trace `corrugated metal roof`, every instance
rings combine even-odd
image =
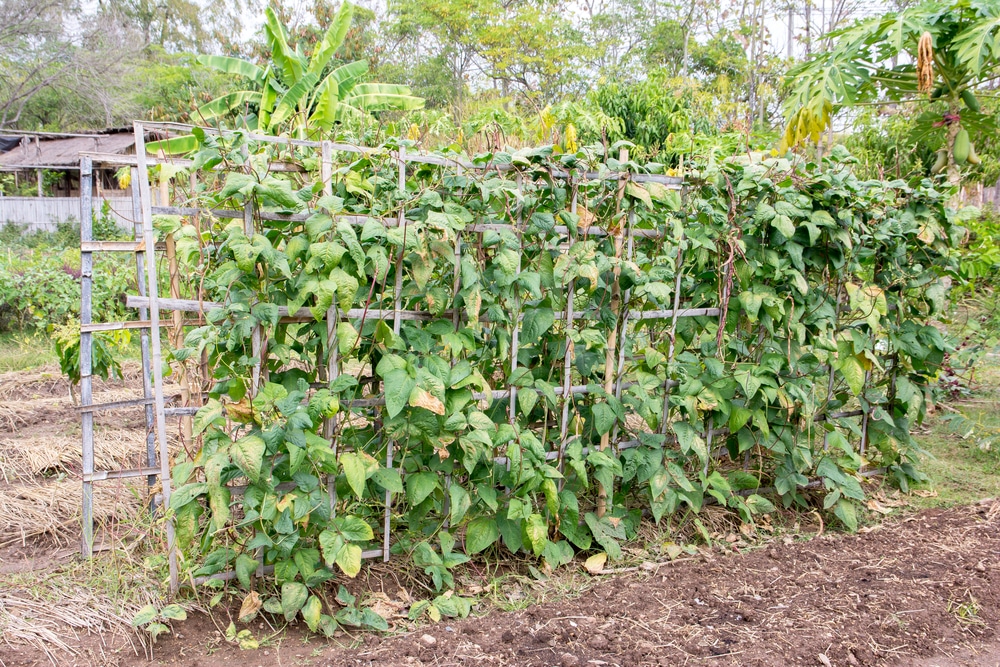
[[[124,154],[134,152],[134,135],[131,132],[56,139],[35,139],[25,136],[20,145],[0,155],[0,170],[9,171],[23,169],[42,168],[79,167],[81,152],[98,152]]]

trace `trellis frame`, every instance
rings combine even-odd
[[[83,504],[84,531],[83,552],[90,556],[93,544],[92,483],[104,479],[146,476],[151,487],[158,476],[162,486],[157,499],[168,505],[171,491],[166,419],[172,417],[189,418],[198,411],[198,405],[167,406],[163,391],[160,311],[197,314],[201,317],[218,304],[201,300],[159,297],[156,262],[145,254],[157,250],[152,223],[153,215],[210,216],[243,220],[248,235],[253,234],[253,215],[265,220],[304,221],[310,213],[289,215],[254,211],[251,202],[242,211],[152,204],[148,167],[159,164],[190,165],[191,161],[146,156],[144,140],[146,129],[190,131],[191,125],[135,123],[137,156],[85,155],[81,161],[81,175],[89,174],[93,161],[132,167],[135,223],[136,242],[93,242],[92,237],[89,178],[81,178],[81,237],[83,296],[81,315],[81,380],[84,477]],[[92,403],[91,371],[93,332],[117,328],[141,329],[144,399],[96,406]],[[147,466],[138,470],[94,472],[93,412],[98,409],[137,406],[145,407],[147,431]],[[96,251],[123,251],[135,253],[139,294],[127,296],[126,306],[138,309],[139,322],[93,324],[91,308],[92,253]],[[680,317],[718,316],[719,308],[681,308],[682,246],[678,247],[672,309],[621,312],[614,343],[618,351],[610,351],[606,391],[619,397],[628,384],[623,381],[627,356],[625,346],[628,324],[648,319],[668,319],[669,361],[675,360],[677,325]],[[553,392],[561,398],[559,448],[545,454],[562,469],[566,445],[575,436],[569,431],[570,409],[576,397],[590,393],[588,385],[572,385],[573,347],[571,334],[575,321],[587,319],[587,313],[574,310],[575,280],[568,285],[566,309],[554,316],[566,322],[566,349],[561,370],[562,382]],[[339,310],[335,303],[324,316],[330,342],[338,322],[361,318],[390,320],[397,335],[403,321],[438,318],[429,312],[403,309],[401,297],[403,258],[402,250],[396,262],[392,309]],[[323,192],[330,194],[334,151],[363,155],[374,153],[374,149],[326,141],[316,142],[250,134],[249,140],[319,150]],[[408,164],[427,164],[472,171],[507,170],[511,165],[479,166],[468,161],[400,150],[396,152],[399,188],[405,189]],[[587,171],[580,178],[657,183],[680,191],[682,180],[658,175]],[[630,216],[624,230],[618,230],[618,244],[631,259],[636,238],[659,238],[664,234],[656,230],[635,229]],[[364,559],[389,558],[392,496],[386,491],[381,548],[363,552]],[[172,591],[179,586],[172,522],[165,521]],[[336,344],[328,344],[324,369],[329,382],[342,371]],[[280,323],[316,321],[307,307],[294,312],[279,306]],[[510,398],[510,419],[514,419],[517,389],[508,379],[507,387],[492,390],[490,398]],[[262,343],[258,326],[252,341],[258,362],[253,374],[252,393],[260,386]],[[511,229],[518,233],[522,220],[509,225],[471,224],[464,231],[474,233]],[[678,384],[673,377],[664,378],[664,417],[660,429],[665,435],[668,422],[670,390]],[[517,312],[512,325],[511,369],[516,368],[521,314]],[[456,240],[453,296],[461,289],[461,233]],[[577,183],[572,173],[553,171],[553,176],[566,179],[571,190],[571,212],[577,209]],[[600,447],[610,445],[619,450],[639,445],[638,441],[618,441],[618,428]],[[350,401],[347,408],[369,408],[384,405],[385,397]],[[335,422],[332,418],[323,424],[323,432],[336,451]],[[380,220],[387,227],[408,226],[403,209],[397,217]],[[271,171],[302,171],[297,165],[277,162],[268,166]],[[372,217],[343,215],[334,217],[359,226]],[[867,423],[866,410],[830,415],[830,419],[860,416]],[[386,441],[386,467],[393,467],[394,442]],[[228,572],[195,579],[196,584],[208,579],[231,579],[235,573]],[[571,243],[577,238],[571,229],[557,226],[552,230],[568,237]],[[727,429],[715,429],[709,421],[704,432],[708,440]],[[591,227],[584,234],[602,237],[615,232]],[[336,508],[336,490],[332,480],[328,480],[331,509]],[[460,313],[454,310],[443,313],[459,327]],[[500,456],[493,459],[503,465],[507,458]],[[269,571],[261,565],[259,575]],[[203,127],[206,133],[219,132]]]

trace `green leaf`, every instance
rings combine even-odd
[[[682,452],[686,454],[693,452],[697,454],[702,463],[708,462],[708,454],[707,447],[704,440],[694,427],[685,422],[672,422],[671,427],[677,437],[678,443]]]
[[[155,606],[151,604],[146,604],[133,618],[130,624],[134,627],[139,627],[147,624],[154,620],[157,616],[158,612]]]
[[[454,482],[449,486],[450,512],[450,520],[452,525],[456,525],[460,523],[471,506],[471,499],[469,494],[464,487]]]
[[[199,409],[193,419],[193,435],[198,435],[202,433],[211,425],[217,422],[224,424],[222,403],[216,399],[209,399],[204,406]]]
[[[187,619],[187,613],[179,604],[169,604],[160,611],[160,615],[162,618],[170,620],[183,621]]]
[[[606,403],[598,403],[592,406],[592,414],[594,421],[594,428],[599,435],[608,434],[616,422],[616,417],[610,405]]]
[[[522,325],[520,341],[525,344],[532,344],[538,341],[552,326],[555,320],[555,316],[552,308],[536,308],[534,309],[526,310]]]
[[[257,483],[260,478],[261,467],[266,447],[265,441],[258,435],[250,434],[239,439],[230,447],[230,455],[233,461],[246,475],[252,483]]]
[[[852,392],[857,396],[860,396],[863,390],[865,379],[865,372],[863,367],[855,355],[849,355],[840,360],[840,371]]]
[[[389,469],[380,467],[372,476],[375,482],[384,489],[392,493],[402,493],[404,490],[402,479],[400,473],[395,469]]]
[[[433,492],[438,488],[439,484],[438,479],[438,475],[432,472],[420,472],[407,475],[405,481],[407,499],[411,505],[418,505],[422,502]]]
[[[348,544],[343,547],[337,555],[335,561],[344,573],[353,579],[360,572],[362,559],[362,550],[360,546],[353,544]]]
[[[311,595],[302,609],[302,613],[303,619],[311,631],[316,632],[320,623],[322,612],[322,603],[315,595]]]
[[[370,525],[363,519],[359,517],[351,515],[334,518],[331,523],[335,528],[346,540],[353,541],[370,541],[374,539],[374,532]]]
[[[304,584],[297,582],[288,582],[282,585],[281,592],[281,609],[287,621],[292,621],[305,603],[308,597],[308,590]]]
[[[389,370],[383,377],[385,390],[386,410],[390,419],[399,414],[408,403],[410,395],[416,385],[416,380],[410,377],[406,370],[401,368]]]
[[[526,520],[523,527],[525,542],[531,547],[533,554],[537,557],[541,556],[548,541],[548,530],[546,522],[543,516],[534,512]]]
[[[259,563],[256,559],[244,553],[237,556],[235,563],[235,570],[238,580],[245,590],[251,590],[251,586],[252,578],[258,569]]]
[[[472,555],[481,552],[496,542],[499,537],[499,531],[495,520],[488,517],[479,517],[471,521],[466,528],[465,541],[465,550],[467,554]]]
[[[341,455],[340,460],[349,485],[360,500],[363,496],[366,484],[366,467],[360,456],[354,452],[347,452]]]
[[[837,503],[834,510],[834,514],[839,518],[850,532],[856,532],[858,528],[857,516],[855,507],[853,503],[847,499],[841,498]]]

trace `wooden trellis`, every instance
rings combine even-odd
[[[170,463],[167,445],[167,419],[190,420],[202,403],[204,386],[192,386],[183,373],[181,406],[169,405],[164,395],[161,311],[171,311],[175,342],[183,338],[179,331],[193,322],[203,323],[208,312],[225,304],[182,298],[176,285],[176,260],[172,258],[172,237],[157,245],[153,225],[154,214],[241,220],[248,237],[254,233],[254,219],[305,222],[312,212],[291,215],[255,210],[251,201],[241,210],[169,205],[163,188],[158,206],[153,203],[148,167],[161,164],[189,167],[191,161],[147,156],[144,141],[146,129],[190,131],[191,127],[172,124],[135,123],[136,156],[86,155],[81,162],[81,237],[83,296],[81,315],[81,384],[83,443],[83,553],[90,556],[93,546],[93,483],[101,480],[146,476],[151,489],[159,477],[160,491],[156,499],[168,506],[170,498]],[[650,319],[668,321],[669,362],[674,362],[679,318],[719,316],[719,308],[683,308],[681,290],[683,254],[678,245],[672,308],[657,310],[622,310],[631,297],[614,283],[610,303],[619,323],[608,338],[603,391],[620,399],[629,383],[625,380],[630,326]],[[93,405],[91,387],[92,333],[124,328],[141,330],[143,398],[111,404]],[[134,242],[102,242],[92,240],[90,176],[93,162],[132,167]],[[147,431],[146,467],[134,470],[94,471],[94,411],[143,405]],[[91,302],[92,253],[109,251],[135,253],[139,293],[127,296],[126,306],[137,309],[138,321],[94,324]],[[457,331],[463,318],[457,307],[441,315],[402,308],[403,249],[395,261],[395,277],[391,294],[392,308],[340,310],[335,302],[321,319],[326,325],[328,345],[326,360],[317,360],[320,378],[330,383],[344,371],[334,339],[338,322],[363,319],[391,321],[394,334],[399,334],[403,322],[451,318]],[[561,400],[558,447],[544,454],[562,469],[567,445],[572,439],[570,413],[576,397],[593,392],[589,384],[573,385],[573,328],[591,315],[574,307],[575,283],[569,283],[565,309],[553,315],[565,323],[566,345],[560,384],[553,391]],[[250,134],[250,141],[292,146],[318,152],[323,193],[332,194],[333,152],[367,155],[374,149],[337,143],[295,140]],[[397,164],[399,188],[405,191],[408,165],[434,165],[461,171],[513,170],[512,165],[482,165],[443,156],[414,153],[400,149],[393,154]],[[510,370],[506,387],[473,394],[473,400],[506,399],[510,402],[509,422],[516,421],[517,386],[511,382],[518,364],[520,304],[516,302],[511,325]],[[664,238],[663,230],[635,229],[631,212],[621,230],[592,228],[580,233],[593,237],[613,235],[617,259],[632,260],[636,238]],[[652,182],[677,191],[683,187],[680,179],[659,175],[606,172],[571,173],[552,170],[551,175],[573,184],[578,180]],[[455,237],[453,299],[461,288],[462,235],[510,229],[520,240],[523,220],[515,219],[506,224],[471,223]],[[363,558],[389,560],[392,493],[385,491],[381,548],[362,552]],[[257,363],[252,372],[250,396],[255,395],[267,370],[260,366],[265,343],[258,324],[251,339]],[[316,322],[313,312],[305,307],[295,310],[279,306],[279,323]],[[169,297],[161,296],[155,251],[163,251],[170,269]],[[617,428],[602,437],[599,447],[620,450],[640,445],[636,440],[622,440]],[[166,522],[172,589],[179,585],[172,523]],[[660,432],[667,434],[671,388],[678,386],[675,378],[663,377],[664,409]],[[376,409],[386,403],[384,395],[348,401],[347,410]],[[337,453],[336,418],[326,418],[321,432]],[[403,209],[395,216],[378,220],[387,228],[408,226]],[[338,215],[334,218],[359,227],[373,218],[360,215]],[[577,240],[577,231],[558,225],[551,231],[566,238],[570,244]],[[710,452],[713,437],[727,430],[714,428],[709,420],[703,430]],[[385,466],[393,468],[395,442],[385,439]],[[270,171],[302,171],[298,165],[276,162],[267,166]],[[327,479],[331,513],[337,505],[335,480]],[[867,413],[858,411],[829,416],[833,418],[860,416],[867,422]],[[195,579],[232,579],[233,571]],[[577,212],[577,194],[573,186],[570,209]],[[190,436],[190,428],[180,428],[182,438]],[[494,461],[506,465],[507,458],[499,455]],[[198,320],[185,319],[183,314],[196,315]],[[261,562],[260,574],[268,572]]]

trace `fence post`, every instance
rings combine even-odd
[[[83,474],[82,507],[82,551],[85,558],[90,558],[93,553],[93,484],[90,479],[94,471],[94,447],[93,412],[88,410],[82,413],[82,470]],[[93,241],[92,202],[91,182],[92,172],[92,161],[90,157],[82,157],[80,165],[80,216],[81,244]],[[81,406],[86,407],[92,405],[92,374],[93,334],[83,330],[80,335],[80,374]],[[81,309],[80,318],[81,326],[90,324],[92,320],[92,287],[93,257],[90,251],[81,251]],[[42,170],[38,170],[40,193]]]

